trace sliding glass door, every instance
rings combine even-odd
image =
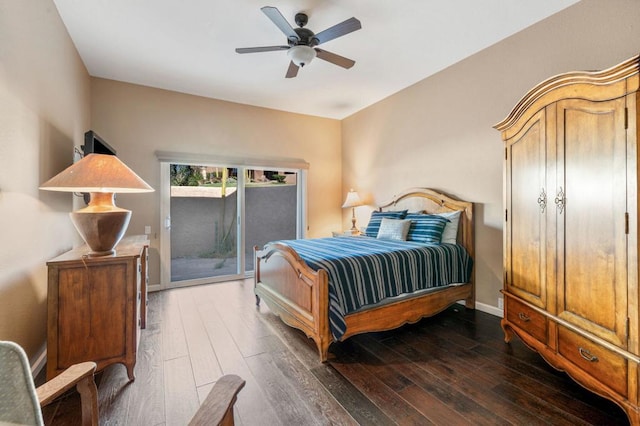
[[[259,167],[207,162],[161,161],[163,186],[162,191],[162,214],[165,226],[161,236],[161,271],[163,287],[171,287],[200,284],[244,278],[252,273],[254,267],[253,246],[261,246],[270,241],[303,237],[303,227],[304,169],[263,166]]]
[[[237,169],[218,166],[170,164],[171,189],[170,194],[171,225],[170,230],[171,264],[171,282],[177,282],[239,275],[238,240],[238,198]]]
[[[260,170],[253,169],[247,170],[248,182],[245,189],[245,255],[247,270],[254,270],[253,250],[255,246],[262,247],[265,243],[276,240],[295,239],[297,235],[298,173],[273,170]]]

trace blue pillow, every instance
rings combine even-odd
[[[370,237],[376,238],[378,234],[380,228],[381,222],[384,217],[392,219],[403,219],[407,213],[407,210],[403,210],[401,211],[388,211],[382,212],[378,211],[374,211],[371,213],[371,217],[365,231],[365,234]]]
[[[450,221],[442,216],[423,214],[409,214],[405,217],[413,222],[412,223],[407,234],[407,241],[421,242],[426,243],[440,243],[445,226]]]

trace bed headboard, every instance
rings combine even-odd
[[[435,213],[448,212],[460,210],[463,212],[460,217],[458,233],[457,239],[459,244],[463,245],[471,256],[474,257],[474,238],[473,215],[473,203],[454,199],[447,195],[428,188],[410,188],[394,196],[392,200],[379,206],[379,210],[401,210],[406,209],[412,212],[421,211],[427,213]]]

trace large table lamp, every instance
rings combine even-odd
[[[82,237],[91,250],[89,256],[102,256],[114,254],[114,248],[124,235],[129,223],[131,211],[117,207],[114,202],[114,193],[127,193],[150,192],[155,190],[150,186],[114,155],[100,154],[89,154],[40,186],[40,190],[86,193],[90,193],[90,201],[87,207],[70,213],[71,220]]]
[[[356,193],[352,188],[348,193],[345,201],[341,208],[352,208],[352,224],[351,233],[358,233],[358,230],[356,226],[355,207],[363,205],[363,204],[357,192]]]

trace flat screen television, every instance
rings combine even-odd
[[[83,155],[86,155],[92,153],[116,155],[116,150],[108,144],[98,135],[94,131],[90,130],[85,133],[84,144],[82,147]]]
[[[85,133],[84,142],[82,146],[83,155],[85,156],[92,153],[105,154],[112,155],[116,155],[116,150],[107,143],[98,135],[94,131],[90,130]],[[85,204],[89,204],[90,200],[90,194],[87,193],[83,193],[83,196]]]

